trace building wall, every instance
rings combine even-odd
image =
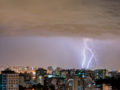
[[[24,87],[24,76],[19,76],[19,85],[20,85]]]
[[[17,74],[2,74],[2,84],[3,86],[2,90],[19,90],[19,75]]]
[[[0,75],[0,90],[2,90],[2,75]]]

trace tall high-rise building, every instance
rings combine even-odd
[[[1,76],[2,80],[1,84],[2,82],[2,90],[19,90],[19,76],[16,72],[9,70],[11,69],[7,69],[3,71],[2,70]]]
[[[105,69],[97,69],[94,71],[94,75],[95,79],[105,79],[106,76],[108,71]]]
[[[25,84],[24,83],[24,74],[20,73],[19,76],[19,85],[23,86],[23,88]]]
[[[36,71],[36,82],[42,84],[40,85],[44,85],[44,75],[48,74],[47,73],[47,70],[46,70],[42,68],[38,68]]]
[[[2,75],[0,73],[0,90],[2,90]]]
[[[81,81],[80,83],[80,77],[79,76],[75,76],[72,78],[68,79],[66,87],[66,90],[81,90],[80,85]]]

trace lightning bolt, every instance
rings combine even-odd
[[[86,58],[86,49],[87,45],[85,40],[84,42],[84,46],[83,53],[83,57],[82,68],[85,68]]]
[[[89,43],[90,39],[85,39],[84,42],[83,55],[83,57],[82,68],[87,69],[89,68],[92,61],[93,59],[96,63],[96,59],[94,53],[90,47],[88,45],[88,41]],[[87,56],[87,52],[90,53],[90,57],[88,59]]]

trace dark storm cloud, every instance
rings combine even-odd
[[[47,36],[51,35],[74,36],[97,36],[99,37],[101,35],[105,36],[107,34],[106,33],[111,35],[111,34],[119,36],[120,32],[120,1],[118,0],[18,0],[0,0],[0,35],[40,35]]]
[[[120,46],[119,48],[120,42],[120,0],[0,0],[0,64],[19,65],[23,65],[40,66],[45,67],[50,65],[57,66],[61,66],[65,68],[80,68],[82,61],[82,50],[84,46],[83,42],[85,38],[91,39],[91,43],[93,44],[91,48],[95,50],[95,54],[97,59],[97,68],[109,68],[113,67],[118,69],[120,65]]]

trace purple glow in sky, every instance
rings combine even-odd
[[[66,68],[81,68],[82,61],[83,57],[82,55],[82,51],[84,47],[84,40],[83,38],[79,38],[61,37],[0,37],[0,55],[1,65],[24,65],[37,66],[46,67],[50,65],[56,67],[58,66]],[[93,63],[93,66],[90,66],[90,68],[113,68],[119,68],[120,60],[119,59],[120,49],[119,44],[120,46],[119,40],[92,40],[92,43],[88,46],[90,46],[92,50],[94,50],[97,60],[96,64]]]

